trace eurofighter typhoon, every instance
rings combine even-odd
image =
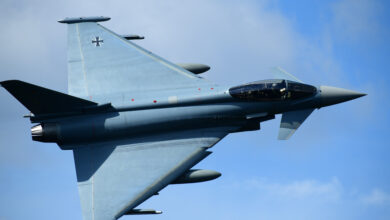
[[[97,23],[109,20],[109,17],[82,17],[80,18],[67,18],[58,22],[68,25],[68,95],[19,80],[11,80],[0,82],[3,87],[31,112],[28,116],[33,124],[31,129],[32,139],[36,141],[57,143],[61,150],[73,150],[83,217],[84,220],[113,220],[125,215],[148,214],[158,214],[162,212],[151,209],[138,209],[140,204],[160,191],[169,184],[192,183],[212,180],[222,175],[216,171],[190,169],[211,154],[210,148],[230,133],[259,130],[261,122],[274,119],[276,114],[282,114],[278,139],[287,140],[315,109],[348,101],[366,95],[353,91],[327,86],[313,86],[302,82],[279,68],[275,79],[263,80],[232,87],[217,86],[198,75],[208,70],[208,66],[200,64],[174,64],[134,44],[131,40],[144,39],[137,35],[119,35]]]

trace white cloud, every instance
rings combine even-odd
[[[364,203],[366,204],[373,205],[385,205],[385,204],[389,205],[390,203],[390,194],[380,189],[376,189],[378,188],[374,189],[373,189],[369,194],[361,196],[360,200]]]
[[[17,4],[13,3],[5,4],[2,8],[13,8],[0,15],[3,28],[0,46],[4,49],[2,54],[2,68],[19,73],[17,77],[34,78],[29,73],[40,74],[51,80],[55,80],[65,74],[65,71],[58,71],[58,67],[65,69],[66,26],[55,22],[59,19],[68,16],[104,15],[112,17],[112,21],[103,24],[118,33],[140,34],[146,36],[146,40],[137,42],[154,52],[174,62],[203,62],[212,66],[212,74],[205,76],[217,82],[229,84],[241,83],[270,77],[267,73],[270,67],[281,66],[292,73],[297,73],[298,77],[312,83],[318,76],[322,79],[329,78],[337,82],[338,66],[329,54],[296,31],[289,19],[276,9],[270,7],[269,1],[243,1],[239,3],[226,1],[187,1],[171,0],[162,2],[149,0],[140,2],[117,1],[113,4],[109,4],[105,1],[98,1],[94,2],[69,0],[65,2],[42,1],[38,4]],[[26,64],[20,67],[19,63]],[[118,5],[122,7],[113,7]]]
[[[374,189],[366,195],[366,189],[360,189],[350,186],[346,187],[337,176],[327,180],[321,180],[310,178],[307,179],[280,181],[273,179],[255,178],[237,181],[231,185],[225,185],[223,190],[237,196],[241,199],[245,200],[245,208],[242,208],[242,212],[253,212],[256,210],[257,219],[365,219],[371,216],[373,211],[381,211],[385,214],[388,213],[390,201],[390,194],[380,189]],[[233,195],[229,197],[235,198]]]
[[[274,197],[278,197],[282,198],[286,200],[297,199],[308,199],[312,198],[328,200],[337,200],[343,192],[342,186],[338,178],[334,177],[331,180],[323,182],[316,180],[311,179],[301,180],[294,181],[285,183],[273,182],[268,180],[262,179],[255,179],[249,180],[243,183],[246,187],[251,188],[255,190],[261,194],[270,196]]]
[[[239,181],[231,185],[224,187],[235,189],[240,189],[244,191],[249,191],[254,192],[261,197],[265,198],[265,200],[282,201],[284,202],[293,200],[296,201],[309,201],[316,200],[316,202],[336,203],[339,202],[352,202],[356,201],[360,202],[364,205],[390,205],[390,193],[387,192],[379,188],[372,189],[369,193],[365,193],[364,191],[353,188],[349,190],[345,189],[341,181],[336,177],[332,177],[329,181],[321,181],[314,179],[292,180],[284,182],[277,181],[270,179],[264,179],[255,178]]]

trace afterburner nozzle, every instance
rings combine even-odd
[[[39,124],[32,127],[31,130],[32,139],[35,141],[46,142],[57,142],[58,140],[58,125],[54,123],[41,123],[43,124]]]
[[[327,86],[320,86],[321,96],[321,101],[320,103],[321,107],[332,105],[352,100],[367,95],[365,94],[350,90],[339,88]]]
[[[40,124],[33,126],[31,129],[31,135],[34,136],[43,136],[43,128],[41,124]]]

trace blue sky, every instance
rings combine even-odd
[[[305,82],[316,85],[328,85],[366,92],[368,96],[347,103],[316,110],[289,141],[276,141],[280,117],[262,124],[262,130],[229,135],[212,149],[214,153],[195,167],[218,170],[224,175],[213,182],[168,187],[140,206],[162,210],[165,214],[157,216],[125,217],[121,219],[364,219],[390,219],[390,177],[388,133],[390,98],[388,66],[390,54],[390,28],[389,5],[388,1],[366,0],[313,1],[306,0],[292,1],[271,0],[249,1],[181,1],[177,0],[159,1],[81,1],[71,0],[62,2],[48,1],[4,1],[0,2],[0,24],[2,28],[0,38],[0,80],[19,79],[60,91],[66,92],[66,26],[56,23],[59,19],[69,16],[103,15],[112,17],[112,20],[102,24],[118,33],[144,35],[147,39],[139,41],[140,45],[174,62],[196,62],[209,64],[212,68],[204,77],[221,84],[233,85],[268,78],[270,67],[281,66]],[[81,215],[72,152],[60,150],[55,144],[45,144],[31,141],[29,121],[21,116],[29,112],[4,90],[0,91],[0,220],[27,219],[81,219]]]

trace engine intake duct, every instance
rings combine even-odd
[[[41,123],[43,124],[39,124],[32,127],[31,130],[32,139],[35,141],[46,142],[57,142],[58,140],[58,125],[54,123]]]
[[[190,170],[186,172],[181,176],[173,182],[170,184],[179,184],[192,183],[203,182],[213,180],[221,176],[221,173],[211,170],[207,170],[193,169],[195,170]]]

